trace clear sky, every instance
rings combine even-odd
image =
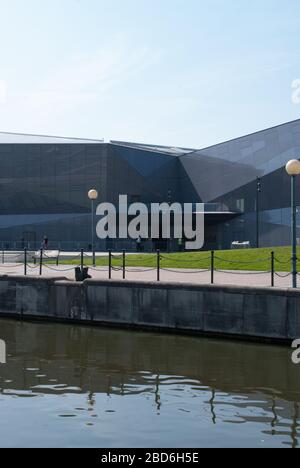
[[[42,0],[0,0],[0,131],[49,134],[70,136],[113,139],[199,148],[291,120],[300,118],[300,106],[292,102],[292,82],[300,77],[300,0]]]

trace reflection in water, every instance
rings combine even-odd
[[[50,446],[139,447],[265,446],[289,446],[295,448],[299,446],[300,367],[292,364],[288,348],[212,340],[208,339],[57,325],[44,325],[0,320],[0,336],[7,342],[8,363],[0,368],[0,446]]]
[[[211,405],[211,410],[212,420],[213,424],[216,424],[216,416],[214,404],[216,393],[214,389],[212,389],[212,397],[210,401],[209,400],[210,407]]]

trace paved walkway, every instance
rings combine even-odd
[[[243,272],[227,271],[229,272],[215,272],[215,284],[222,285],[230,285],[271,287],[271,273]],[[161,281],[168,282],[177,282],[199,284],[210,284],[211,280],[211,273],[207,271],[199,271],[183,269],[175,269],[173,270],[167,269],[161,271],[160,275]],[[43,265],[43,277],[64,277],[70,280],[75,280],[74,266],[62,265],[58,267],[54,265]],[[126,279],[136,281],[148,281],[150,282],[157,281],[157,274],[156,270],[150,270],[146,268],[135,268],[129,267],[126,275]],[[24,266],[19,264],[6,264],[0,266],[0,275],[24,275]],[[286,277],[287,273],[281,273],[280,277],[276,276],[275,281],[275,287],[291,288],[292,280],[291,276]],[[102,267],[95,269],[89,268],[89,274],[95,279],[108,279],[108,268]],[[39,276],[39,267],[30,266],[28,269],[28,276]],[[122,279],[122,271],[114,271],[112,273],[112,279]],[[299,278],[299,287],[300,285],[300,276]]]

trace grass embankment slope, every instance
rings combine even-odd
[[[217,251],[215,253],[215,269],[221,270],[266,271],[271,271],[271,252],[274,251],[276,260],[275,265],[276,272],[286,272],[291,271],[291,247],[279,247],[276,248]],[[211,264],[211,252],[186,252],[172,254],[162,253],[161,268],[177,269],[179,268],[188,269],[209,269]],[[126,255],[126,267],[155,268],[157,264],[156,253],[151,254]],[[122,260],[118,254],[114,254],[117,258],[113,258],[113,266],[118,267],[122,266]],[[97,259],[97,266],[108,266],[108,257]],[[79,262],[78,259],[59,262],[61,263],[78,265]],[[91,265],[91,259],[86,256],[85,263],[87,266]],[[300,249],[298,249],[298,257],[300,260]]]

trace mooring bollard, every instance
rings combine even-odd
[[[215,252],[213,251],[211,251],[211,283],[213,286],[214,282],[214,278],[215,266]]]
[[[127,251],[123,250],[123,280],[127,279],[126,278],[126,252]]]
[[[109,250],[109,280],[113,279],[112,278],[112,252],[113,251]]]
[[[157,253],[157,281],[160,282],[160,263],[161,259],[160,250],[158,250]]]
[[[39,273],[41,277],[42,276],[43,260],[43,249],[41,249],[40,252],[40,269]]]
[[[271,252],[271,287],[274,287],[275,285],[275,253],[273,252]]]
[[[27,276],[27,249],[24,249],[24,276]]]

